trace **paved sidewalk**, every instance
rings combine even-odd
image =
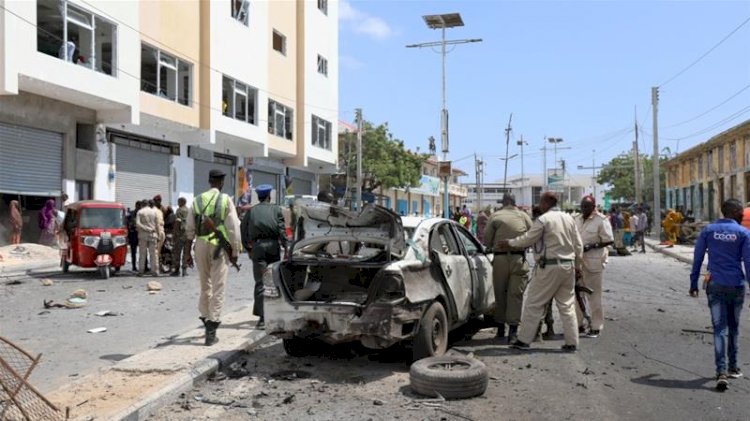
[[[59,249],[32,243],[24,243],[17,245],[12,245],[0,247],[0,277],[7,277],[23,275],[32,270],[36,270],[51,269],[56,267],[60,267],[60,255]]]
[[[223,322],[218,331],[219,342],[211,347],[203,346],[203,327],[191,330],[162,345],[124,360],[117,364],[81,378],[47,395],[48,399],[63,409],[70,408],[70,420],[121,420],[134,421],[146,419],[148,415],[161,407],[174,401],[180,394],[191,390],[194,386],[224,365],[229,364],[241,354],[259,344],[267,338],[265,332],[252,329],[257,319],[253,314],[250,306],[239,311],[222,316]],[[201,323],[196,319],[196,326]]]
[[[692,264],[693,261],[694,245],[683,245],[679,244],[671,246],[660,245],[659,242],[654,239],[646,238],[646,245],[653,250],[674,258],[688,264]]]

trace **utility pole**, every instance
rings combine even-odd
[[[361,211],[362,195],[362,138],[363,124],[362,111],[361,107],[356,109],[357,129],[357,158],[356,189],[356,193],[354,205],[357,211]]]
[[[448,113],[446,95],[446,45],[454,45],[481,42],[482,39],[445,40],[446,29],[465,25],[459,13],[448,13],[450,14],[430,15],[422,16],[428,27],[432,29],[440,29],[442,37],[440,41],[429,42],[418,44],[407,45],[406,48],[429,48],[441,46],[442,70],[442,98],[441,121],[441,138],[443,157],[443,161],[448,161],[449,145],[449,136]],[[445,177],[443,214],[444,218],[449,218],[450,213],[449,194],[449,184],[451,176],[449,175]]]
[[[653,174],[654,192],[653,225],[657,240],[661,241],[661,220],[660,175],[660,170],[659,166],[660,162],[659,156],[658,135],[658,104],[659,98],[658,87],[652,87],[651,94],[652,92],[653,126]]]
[[[521,139],[517,141],[517,146],[518,144],[521,148],[521,197],[519,202],[521,205],[525,205],[524,183],[525,179],[524,167],[523,148],[526,143],[523,139],[523,135],[521,135]]]
[[[548,187],[547,166],[547,154],[546,137],[545,135],[544,140],[545,140],[544,145],[541,149],[543,152],[543,192],[544,192],[548,191]]]
[[[640,158],[638,136],[638,124],[636,118],[635,125],[634,157],[635,183],[635,202],[638,204],[642,203],[642,184],[640,164]]]
[[[506,137],[506,149],[505,154],[504,171],[503,186],[507,191],[507,172],[508,162],[509,144],[509,140],[510,134],[512,130],[511,124],[512,118],[512,112],[509,119],[507,128],[505,129]]]
[[[482,159],[478,159],[475,152],[474,156],[475,158],[476,184],[476,193],[477,201],[476,210],[477,214],[481,209],[482,207],[483,177],[483,167],[484,163]]]

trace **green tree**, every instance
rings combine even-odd
[[[384,189],[416,187],[420,184],[423,164],[427,158],[426,154],[415,153],[406,149],[402,140],[395,138],[389,130],[387,123],[376,126],[369,122],[363,123],[362,147],[363,174],[362,190],[371,192],[380,187]],[[353,180],[356,175],[356,133],[344,133],[339,136],[339,160],[340,166],[349,176]]]
[[[621,154],[602,166],[597,178],[597,182],[601,184],[610,184],[611,188],[607,190],[613,198],[623,198],[629,201],[636,201],[635,194],[635,169],[633,156],[630,154]],[[651,156],[641,155],[641,165],[643,200],[648,203],[653,202],[653,179],[652,160]],[[661,198],[663,203],[665,197],[666,177],[664,164],[668,158],[661,156],[660,161],[661,168],[660,175],[660,184]]]

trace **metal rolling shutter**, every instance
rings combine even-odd
[[[292,183],[293,191],[295,195],[301,194],[304,195],[313,195],[312,188],[312,181],[298,178],[295,178]]]
[[[197,195],[206,191],[210,188],[208,181],[209,172],[213,169],[222,170],[226,175],[222,192],[233,198],[235,198],[237,194],[235,189],[236,181],[236,176],[234,166],[226,164],[214,162],[208,162],[195,159],[194,162],[194,193]]]
[[[63,135],[59,133],[3,123],[0,123],[0,192],[34,196],[44,196],[55,197],[61,195],[62,183],[62,163]]]
[[[157,195],[161,195],[165,204],[170,203],[170,170],[171,166],[169,154],[146,150],[118,144],[116,148],[116,200],[126,206],[133,208],[136,201],[143,199],[150,199]]]

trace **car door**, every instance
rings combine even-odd
[[[449,223],[441,223],[433,227],[430,237],[430,253],[446,279],[449,292],[455,305],[457,320],[466,320],[471,310],[472,287],[468,261],[463,253],[451,228]]]
[[[495,303],[492,279],[492,263],[485,253],[483,248],[471,234],[464,228],[455,224],[454,229],[467,259],[472,280],[472,294],[471,301],[473,310],[477,313],[486,313],[489,309],[493,309]]]

